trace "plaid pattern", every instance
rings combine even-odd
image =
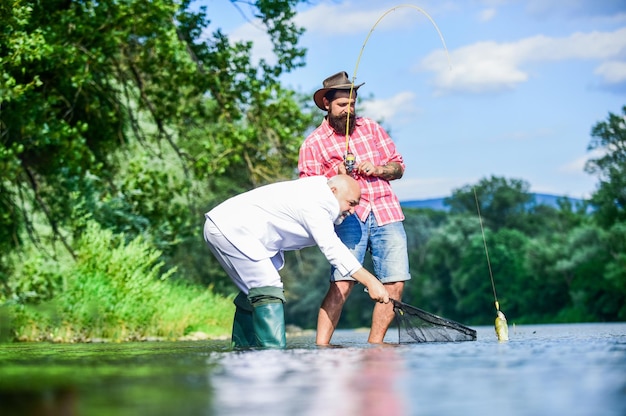
[[[330,126],[325,118],[321,125],[308,136],[301,146],[298,165],[300,177],[322,175],[329,177],[336,175],[338,165],[342,164],[346,146],[346,136],[337,134]],[[402,157],[397,151],[394,143],[384,129],[377,123],[370,119],[362,117],[356,117],[356,127],[349,140],[349,150],[356,156],[356,165],[364,161],[370,161],[377,166],[381,166],[391,162],[399,162],[405,168]],[[355,210],[361,221],[365,221],[370,212],[373,213],[379,226],[404,220],[404,216],[398,199],[388,181],[377,177],[368,177],[355,174],[355,178],[359,181],[362,192],[360,203]]]

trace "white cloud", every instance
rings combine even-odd
[[[558,171],[564,173],[569,173],[578,174],[584,171],[584,167],[586,163],[589,158],[588,156],[582,156],[566,164],[559,167]]]
[[[437,51],[424,58],[420,65],[421,69],[436,72],[435,85],[439,91],[452,91],[471,92],[475,93],[497,91],[514,88],[518,84],[527,80],[529,75],[517,68],[518,62],[512,46],[500,45],[495,42],[482,42],[458,49],[452,52],[450,57],[452,64],[452,68],[448,64],[447,58],[444,51]]]
[[[380,9],[364,10],[360,7],[356,7],[349,2],[339,4],[323,4],[298,14],[295,19],[295,23],[306,28],[308,33],[312,33],[318,36],[324,36],[333,37],[338,35],[367,33],[384,10]],[[391,26],[392,22],[385,19],[385,23],[381,23],[380,27]],[[393,17],[388,20],[394,20]]]
[[[626,48],[626,27],[612,32],[575,33],[565,38],[555,38],[539,35],[509,43],[481,42],[453,50],[449,55],[453,65],[450,70],[444,51],[440,50],[432,53],[422,60],[417,69],[431,71],[436,74],[434,83],[439,93],[453,91],[476,93],[493,92],[512,89],[529,79],[529,74],[522,69],[525,64],[532,62],[560,61],[569,59],[590,60],[609,60],[620,56]],[[601,63],[596,72],[608,83],[623,81],[624,69],[620,63],[609,61]]]
[[[626,62],[620,61],[607,61],[598,66],[594,72],[596,74],[600,76],[604,79],[606,83],[611,84],[616,84],[626,82]]]
[[[590,159],[595,159],[600,158],[606,155],[606,151],[602,149],[595,149],[580,157],[574,160],[559,167],[557,171],[568,174],[579,174],[583,172],[586,164]]]
[[[416,114],[419,110],[414,106],[415,95],[413,92],[405,91],[386,99],[374,99],[363,102],[360,106],[359,114],[365,115],[376,120],[384,120],[388,122],[401,117],[410,117]]]

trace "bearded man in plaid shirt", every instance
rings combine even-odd
[[[354,86],[344,71],[323,80],[323,86],[313,96],[316,106],[327,113],[320,126],[311,133],[301,145],[298,164],[300,177],[323,175],[329,177],[347,172],[357,180],[361,188],[361,202],[355,209],[355,214],[348,217],[335,227],[336,233],[362,264],[366,253],[370,252],[374,268],[374,273],[387,289],[390,298],[401,300],[405,282],[410,279],[406,235],[403,224],[404,216],[398,199],[391,187],[390,181],[401,178],[405,168],[403,160],[386,131],[376,121],[355,115],[355,103],[358,88],[364,84]],[[320,345],[328,345],[339,320],[343,306],[356,282],[349,276],[342,276],[334,267],[331,272],[329,289],[322,303],[318,316],[316,343]],[[393,304],[375,304],[368,343],[382,343],[388,328],[394,318]]]

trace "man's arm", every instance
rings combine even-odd
[[[403,176],[404,170],[402,166],[399,162],[390,162],[382,166],[376,166],[369,162],[363,162],[358,166],[358,170],[361,175],[368,176],[374,176],[379,177],[388,181],[399,179]]]
[[[379,177],[389,181],[396,179],[400,179],[403,175],[404,171],[400,163],[396,162],[390,162],[383,166],[377,167],[381,169],[375,171]]]

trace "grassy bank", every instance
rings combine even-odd
[[[1,300],[0,321],[0,336],[2,340],[30,341],[78,342],[110,341],[114,342],[159,339],[176,340],[184,337],[221,338],[230,334],[234,307],[231,300],[213,293],[211,289],[195,286],[174,278],[176,270],[164,271],[160,260],[161,253],[140,238],[127,242],[121,237],[91,223],[83,236],[75,259],[68,258],[52,261],[35,248],[15,261],[12,275],[8,281],[9,292]]]

